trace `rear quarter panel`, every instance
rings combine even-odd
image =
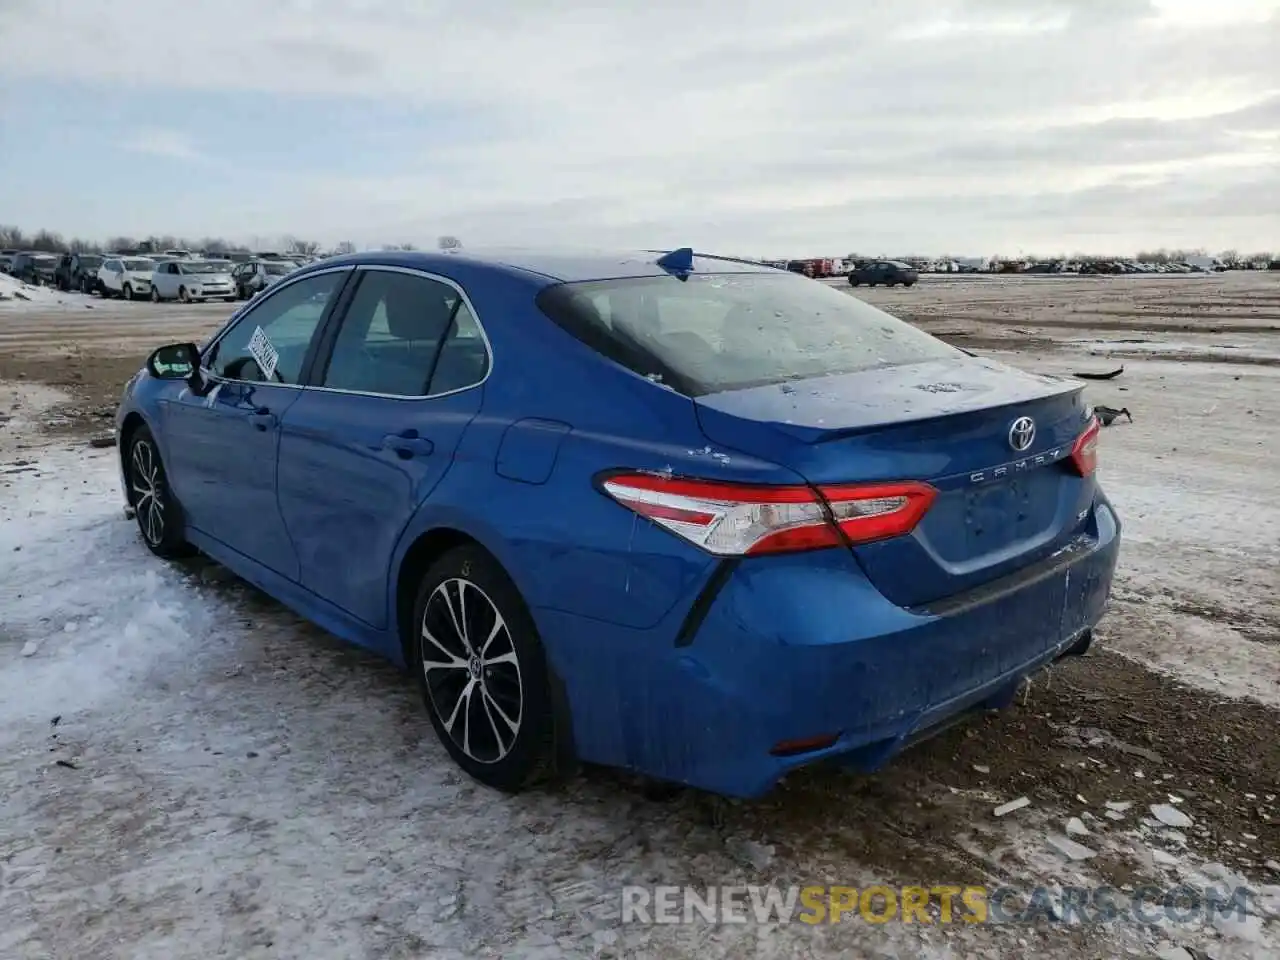
[[[436,526],[458,528],[484,543],[506,567],[531,608],[560,611],[635,628],[653,626],[678,602],[690,602],[717,562],[715,558],[631,513],[597,490],[593,481],[601,471],[622,468],[661,471],[743,481],[796,482],[796,474],[747,456],[728,456],[711,448],[700,431],[691,401],[603,359],[543,316],[532,300],[545,281],[533,276],[526,281],[461,264],[452,277],[466,289],[491,342],[494,358],[481,412],[467,430],[452,468],[406,531],[397,553],[397,565],[415,538]],[[503,446],[514,424],[532,418],[557,426],[531,441],[525,466],[512,461],[512,445]]]

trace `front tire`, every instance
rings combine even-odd
[[[412,624],[411,660],[433,728],[454,761],[474,779],[503,792],[514,793],[548,776],[554,765],[555,723],[545,656],[534,622],[520,594],[501,566],[481,547],[470,544],[448,552],[431,566],[418,587]]]
[[[179,300],[184,303],[190,303],[191,299],[185,287],[180,287],[179,292]]]
[[[134,291],[130,284],[124,284],[122,291],[122,298],[128,301],[134,301]]]
[[[142,425],[131,435],[126,462],[129,496],[143,541],[151,552],[165,559],[172,559],[191,554],[192,550],[183,537],[181,512],[171,494],[158,448],[149,429]]]

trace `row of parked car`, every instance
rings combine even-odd
[[[305,257],[259,256],[238,260],[199,256],[186,251],[168,251],[162,254],[114,253],[103,254],[0,251],[0,269],[27,283],[57,287],[61,290],[127,299],[174,300],[189,302],[221,299],[229,302],[252,297],[311,260]]]

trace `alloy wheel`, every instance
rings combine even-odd
[[[423,674],[431,704],[452,742],[469,758],[483,764],[497,763],[510,753],[519,734],[524,700],[519,660],[507,622],[486,592],[468,579],[454,578],[441,582],[430,594],[423,612],[420,644]]]
[[[141,439],[133,445],[131,456],[130,484],[134,499],[134,506],[143,535],[152,546],[160,545],[165,533],[163,487],[158,459],[150,442]]]

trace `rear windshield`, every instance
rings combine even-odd
[[[266,263],[265,266],[267,274],[281,276],[286,275],[294,269],[293,265],[281,263]]]
[[[548,287],[539,294],[538,303],[545,314],[584,343],[627,368],[691,396],[956,356],[961,352],[878,309],[832,287],[791,274],[691,275],[686,281],[668,277],[583,282]]]

